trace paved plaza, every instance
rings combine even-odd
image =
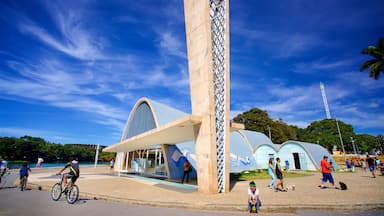
[[[246,211],[246,206],[248,181],[240,181],[235,183],[232,187],[230,193],[220,194],[204,194],[198,193],[196,185],[183,184],[131,175],[116,176],[118,175],[106,166],[96,167],[81,167],[81,176],[77,183],[80,188],[80,197],[91,199],[107,200],[114,202],[133,204],[206,210],[239,211]],[[378,175],[377,178],[372,178],[369,172],[364,172],[359,170],[355,173],[333,173],[336,182],[341,181],[345,182],[348,186],[348,190],[322,189],[319,188],[321,174],[314,171],[312,176],[284,179],[287,186],[295,185],[295,190],[286,192],[276,192],[267,187],[269,180],[265,179],[260,180],[255,179],[257,186],[261,189],[262,208],[261,210],[265,212],[291,212],[300,209],[321,209],[334,210],[357,209],[367,209],[384,208],[384,176]],[[60,169],[46,168],[42,169],[33,169],[30,176],[29,185],[32,189],[41,189],[49,192],[51,186],[59,179],[54,174]]]

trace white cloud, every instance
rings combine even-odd
[[[49,20],[55,25],[50,32],[45,28],[37,24],[28,18],[21,15],[19,15],[19,22],[18,27],[21,32],[27,35],[30,35],[51,48],[66,54],[72,57],[83,60],[91,60],[102,59],[104,58],[103,51],[104,47],[107,42],[99,35],[95,31],[93,32],[86,28],[85,25],[86,19],[82,16],[83,12],[78,9],[70,8],[64,10],[57,4],[52,4],[46,3],[47,11],[51,16],[52,20]],[[56,32],[59,34],[54,34],[51,32]]]
[[[176,36],[170,32],[161,32],[160,34],[159,32],[160,40],[160,48],[168,52],[167,53],[167,54],[172,55],[185,59],[187,58],[185,49],[185,44],[181,42],[181,40],[176,37],[178,36]]]
[[[320,59],[322,60],[318,60],[311,62],[306,62],[298,63],[294,65],[294,71],[297,72],[307,74],[313,74],[315,70],[316,71],[330,71],[334,72],[335,69],[338,69],[347,67],[353,65],[356,61],[357,60],[346,59],[348,60],[342,59],[344,60],[337,60],[333,61],[325,59]]]
[[[233,37],[240,37],[242,42],[247,46],[243,49],[250,49],[250,47],[259,47],[263,48],[264,52],[271,52],[270,56],[281,58],[288,58],[302,55],[302,54],[322,45],[323,43],[321,39],[317,36],[313,34],[309,33],[288,32],[278,31],[274,31],[260,30],[256,28],[249,28],[249,25],[238,23],[237,25],[233,25],[233,30],[231,30]]]

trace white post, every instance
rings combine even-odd
[[[357,147],[353,138],[354,137],[350,137],[351,139],[352,145],[354,152],[355,155],[359,154],[358,153]]]
[[[159,155],[159,159],[158,157],[159,161],[158,163],[161,167],[162,164],[161,161],[162,153],[160,150]]]
[[[155,169],[157,166],[157,158],[158,154],[158,150],[156,147],[155,154]]]
[[[128,173],[128,169],[129,157],[129,152],[127,152],[126,155],[126,167],[125,168]]]
[[[269,138],[271,141],[271,129],[269,125],[267,125],[269,133]]]
[[[340,141],[342,148],[344,157],[344,161],[346,158],[345,151],[342,138],[338,122],[338,121],[335,117],[336,122],[339,135]]]
[[[99,145],[98,143],[96,150],[95,159],[94,168],[96,168],[98,160],[99,149]]]

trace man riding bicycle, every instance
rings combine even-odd
[[[80,172],[79,168],[79,164],[78,161],[77,161],[71,157],[70,156],[69,161],[65,166],[65,167],[58,172],[57,175],[59,175],[65,170],[68,168],[69,168],[69,172],[64,175],[63,178],[64,186],[68,185],[67,184],[67,179],[70,178],[72,182],[73,185],[79,176]]]

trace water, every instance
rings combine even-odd
[[[63,167],[67,164],[65,163],[42,163],[41,167],[39,168],[50,168],[59,167]],[[22,164],[18,163],[8,163],[8,168],[13,169],[18,169],[20,168]],[[93,166],[94,164],[94,162],[80,162],[79,165],[82,166]],[[109,165],[109,163],[107,162],[98,162],[97,166],[98,165]],[[29,167],[32,168],[36,168],[36,164],[29,164]]]

